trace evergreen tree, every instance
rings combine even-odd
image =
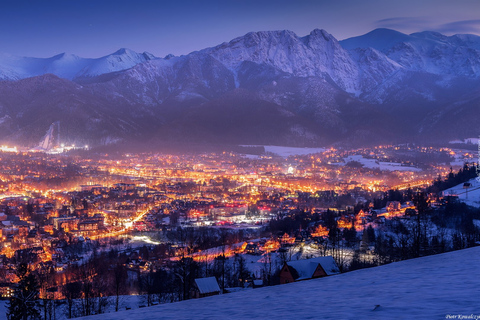
[[[11,297],[7,306],[7,318],[10,320],[17,320],[40,319],[40,313],[37,306],[37,299],[39,292],[39,287],[38,282],[34,274],[29,269],[27,264],[22,263],[17,266],[16,274],[20,281],[16,285],[13,296]]]

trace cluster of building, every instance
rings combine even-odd
[[[246,156],[230,152],[182,156],[153,154],[127,154],[116,159],[106,155],[96,155],[95,159],[84,157],[11,151],[0,153],[0,272],[5,275],[5,284],[0,283],[0,295],[8,295],[10,288],[6,283],[15,281],[12,265],[13,261],[26,261],[34,267],[49,263],[60,273],[67,264],[80,260],[78,255],[68,254],[63,250],[67,245],[86,244],[91,240],[110,239],[133,231],[142,232],[164,230],[179,226],[217,226],[237,228],[258,227],[272,219],[284,218],[299,210],[313,214],[336,213],[339,227],[348,228],[355,225],[359,230],[369,223],[381,224],[386,218],[411,214],[414,206],[393,201],[388,203],[384,210],[363,210],[355,216],[352,209],[355,204],[382,197],[387,189],[404,184],[411,186],[428,183],[449,168],[450,164],[440,164],[434,161],[428,165],[424,160],[412,161],[409,152],[428,155],[438,153],[452,156],[456,153],[450,149],[437,149],[403,146],[386,146],[369,149],[347,150],[328,149],[315,155],[281,157],[273,155]],[[412,168],[424,166],[424,170],[383,170],[368,167],[357,161],[347,161],[353,155],[383,163],[392,162]],[[328,230],[317,223],[297,234],[284,235],[279,244],[300,239],[328,236]],[[244,243],[242,250],[246,253],[257,253],[273,244]],[[131,259],[132,268],[150,269],[149,261]],[[462,155],[466,160],[470,155],[465,151]],[[175,243],[169,250],[178,251]]]

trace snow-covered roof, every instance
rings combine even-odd
[[[209,277],[207,278],[201,278],[195,279],[195,282],[201,294],[206,294],[216,292],[220,292],[220,290],[219,286],[215,277]]]
[[[332,275],[340,273],[339,269],[332,256],[326,256],[324,257],[319,257],[310,259],[293,261],[287,262],[288,266],[293,268],[298,273],[298,277],[296,280],[310,279],[313,275],[319,264],[322,266],[327,275]]]

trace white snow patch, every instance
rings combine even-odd
[[[360,155],[352,155],[344,158],[344,163],[332,163],[335,165],[343,165],[349,162],[354,161],[361,163],[364,167],[372,169],[378,169],[384,171],[421,171],[421,169],[419,168],[409,166],[405,166],[400,163],[392,162],[386,162],[378,161],[374,159],[370,159],[364,158]]]
[[[478,146],[480,138],[465,138],[467,139],[459,140],[455,140],[449,141],[449,144],[477,144]]]
[[[305,155],[319,153],[323,152],[327,149],[323,148],[304,148],[294,147],[274,146],[262,146],[260,147],[264,147],[266,153],[267,152],[272,153],[283,157],[287,157],[295,155]],[[259,147],[259,145],[243,145],[241,146],[248,147]]]

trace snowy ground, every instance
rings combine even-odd
[[[186,301],[133,310],[87,317],[92,320],[151,319],[284,319],[446,319],[450,315],[460,319],[459,315],[476,317],[480,318],[480,306],[477,301],[480,291],[480,277],[476,276],[480,262],[480,247],[394,263],[379,267],[360,270],[330,277],[245,291],[200,299]]]
[[[5,300],[0,300],[0,320],[2,320],[7,319],[6,314],[6,309],[7,301]]]
[[[421,169],[414,167],[408,166],[404,166],[400,163],[390,162],[379,162],[374,159],[370,159],[364,158],[360,155],[352,155],[344,158],[344,163],[334,163],[337,165],[343,165],[351,161],[355,161],[361,163],[366,168],[375,169],[379,169],[383,171],[421,171]]]
[[[459,140],[455,140],[448,142],[451,144],[478,144],[480,140],[479,138],[466,138],[468,139]]]
[[[265,150],[265,152],[271,153],[284,157],[288,157],[294,155],[303,155],[319,153],[323,152],[327,149],[323,148],[304,148],[294,147],[274,146],[263,146]]]
[[[463,167],[465,163],[477,162],[477,157],[471,159],[470,156],[472,154],[472,151],[470,150],[456,149],[452,149],[452,151],[456,154],[452,157],[454,157],[454,161],[450,161],[450,165],[455,169]],[[470,140],[472,139],[468,139],[466,140]],[[477,152],[473,152],[475,154]]]
[[[444,196],[450,195],[454,195],[458,196],[458,199],[468,205],[475,207],[480,207],[480,180],[479,182],[476,177],[475,179],[468,180],[471,185],[468,189],[465,189],[463,183],[449,189],[443,191]]]
[[[144,296],[136,295],[130,295],[128,296],[120,296],[119,301],[119,310],[126,310],[126,308],[134,309],[138,309],[142,305],[147,305],[146,299]],[[63,320],[67,319],[66,312],[66,307],[65,303],[60,305],[57,305],[56,310],[56,319]],[[7,320],[6,313],[6,308],[8,301],[4,300],[0,300],[0,320]],[[107,308],[107,312],[113,313],[115,309],[115,297],[110,297],[110,303]],[[96,320],[100,320],[99,318]]]

